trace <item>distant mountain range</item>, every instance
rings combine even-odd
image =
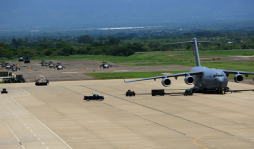
[[[246,20],[254,20],[254,0],[215,0],[211,1],[205,0],[197,0],[193,1],[187,0],[110,0],[31,0],[13,0],[11,1],[2,1],[0,4],[0,30],[27,29],[68,28],[87,27],[109,27],[153,25],[167,25],[179,23],[198,22],[196,23],[212,22]]]

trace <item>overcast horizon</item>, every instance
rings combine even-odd
[[[254,17],[253,0],[226,0],[222,1],[216,0],[212,2],[210,1],[196,0],[194,4],[193,1],[185,0],[180,1],[174,0],[107,0],[109,1],[101,0],[88,1],[86,0],[76,0],[72,1],[68,0],[39,0],[35,1],[29,0],[15,0],[11,1],[2,1],[0,7],[0,30],[23,29],[39,29],[62,28],[80,28],[84,26],[89,27],[119,27],[159,25],[167,25],[181,23],[191,23],[195,22],[200,23],[215,22],[236,21],[253,20]]]

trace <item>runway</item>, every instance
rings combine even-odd
[[[123,80],[97,80],[52,82],[47,86],[36,86],[32,83],[0,84],[0,89],[6,87],[9,93],[0,95],[0,149],[39,148],[50,148],[96,149],[100,148],[107,149],[139,149],[143,148],[156,149],[176,148],[189,149],[222,149],[240,149],[238,148],[250,149],[254,149],[254,91],[248,91],[223,95],[211,94],[203,94],[197,93],[192,96],[184,96],[181,94],[175,94],[155,97],[150,94],[152,89],[164,89],[168,93],[179,93],[190,87],[184,83],[183,78],[179,77],[177,81],[172,79],[172,85],[168,88],[164,88],[159,81],[155,81],[151,80],[132,83],[124,83]],[[254,81],[252,85],[233,83],[229,82],[229,87],[234,90],[254,89]],[[93,100],[87,101],[82,100],[84,95],[91,95],[94,93],[105,96],[105,101],[97,101]],[[136,97],[126,97],[125,93],[129,88],[137,93]]]

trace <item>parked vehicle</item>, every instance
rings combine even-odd
[[[193,94],[192,90],[190,89],[185,90],[185,93],[182,95],[187,96],[192,96]]]
[[[151,92],[152,96],[161,95],[159,96],[164,96],[165,94],[164,89],[153,89]]]
[[[50,82],[42,75],[40,75],[36,77],[35,81],[35,85],[46,85]]]
[[[126,96],[135,96],[136,95],[134,91],[129,90],[126,92]]]
[[[3,91],[2,89],[1,94],[5,93],[8,94],[8,90],[7,92],[6,88],[3,88]]]
[[[97,94],[93,94],[93,96],[84,96],[84,100],[88,100],[86,101],[93,100],[100,100],[100,101],[104,100],[104,96],[101,96]]]

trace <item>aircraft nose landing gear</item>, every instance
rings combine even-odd
[[[218,89],[215,91],[219,94],[224,95],[225,93],[225,89]]]

